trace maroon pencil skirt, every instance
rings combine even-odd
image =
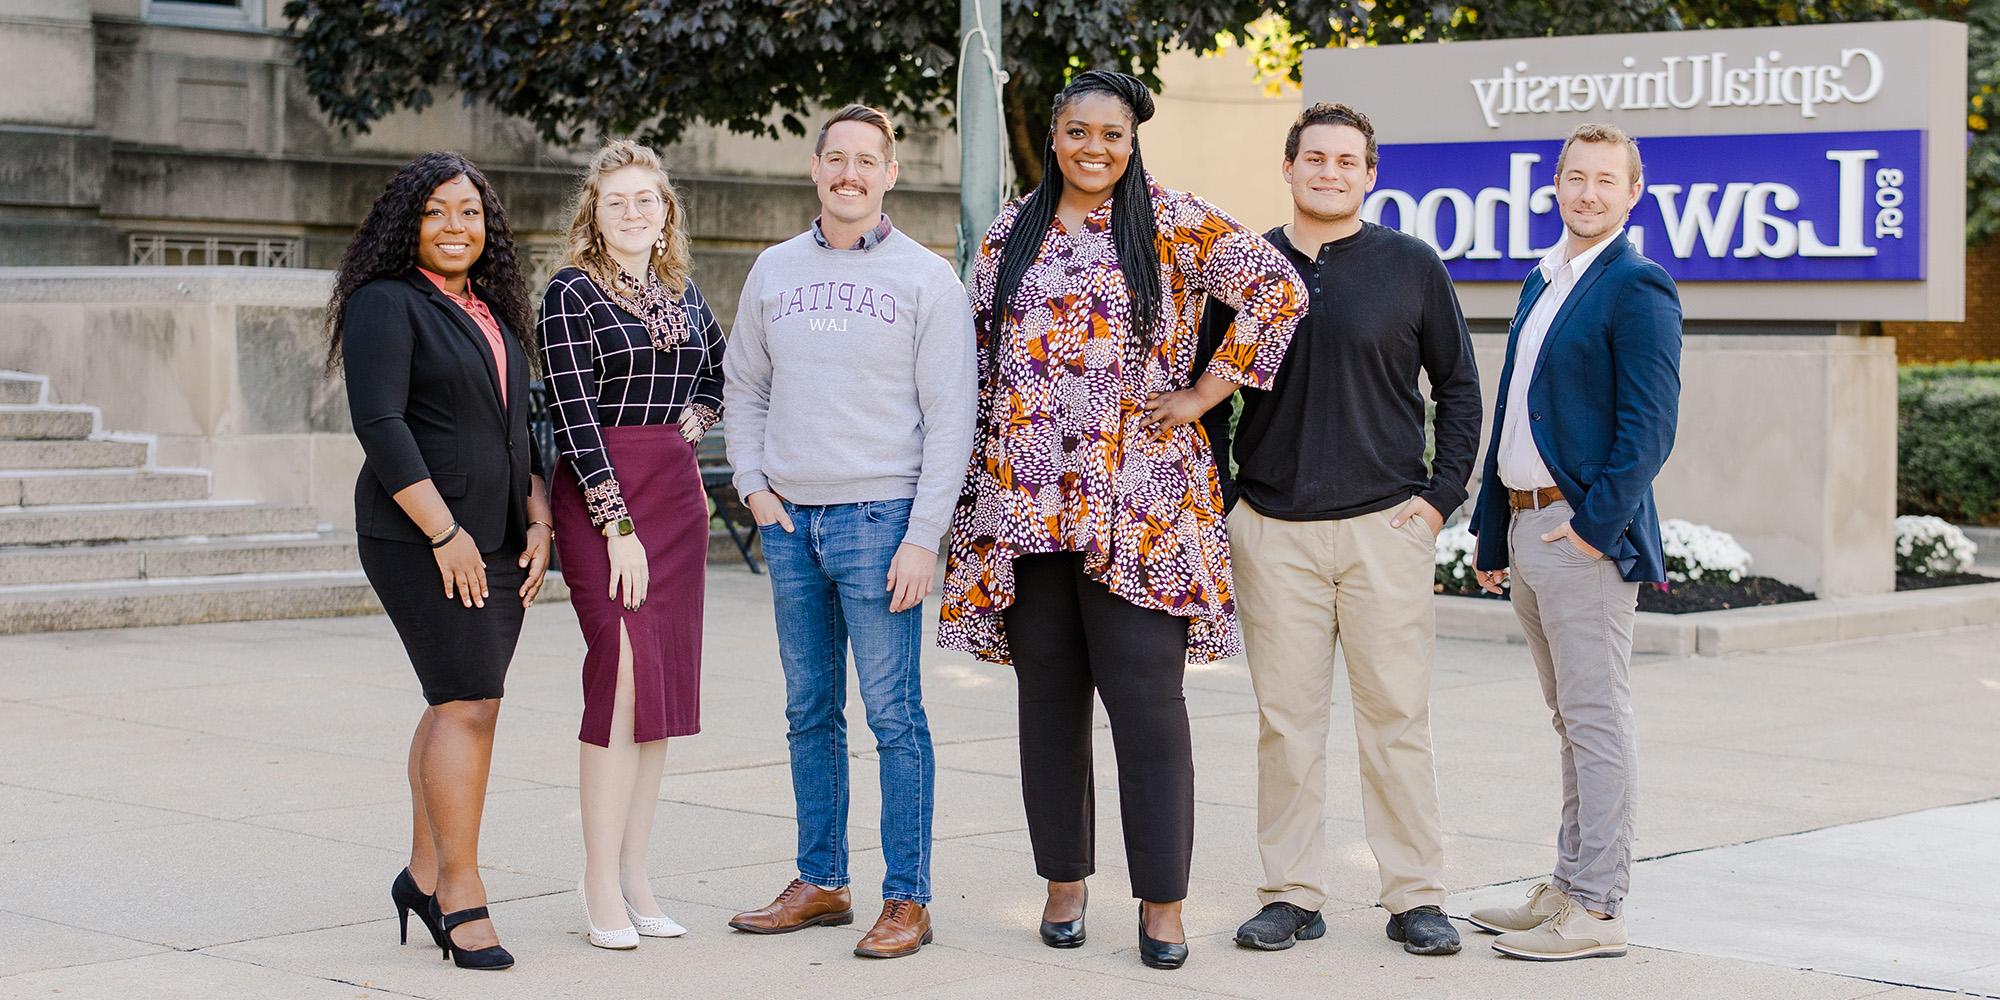
[[[627,508],[648,557],[649,580],[645,605],[628,612],[621,600],[609,598],[610,576],[606,539],[591,523],[580,486],[566,463],[558,462],[551,490],[557,549],[587,650],[582,670],[583,710],[579,740],[607,747],[617,683],[621,622],[632,643],[635,708],[633,740],[640,743],[698,733],[702,626],[709,515],[693,449],[673,424],[600,428]]]

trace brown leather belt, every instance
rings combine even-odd
[[[1550,486],[1530,491],[1509,489],[1509,505],[1512,510],[1537,510],[1545,508],[1556,502],[1565,499],[1557,486]]]

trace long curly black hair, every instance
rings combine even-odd
[[[513,329],[532,368],[537,360],[532,309],[522,264],[502,200],[488,180],[470,160],[457,152],[439,151],[424,154],[402,168],[378,197],[342,257],[325,317],[328,346],[326,369],[331,374],[339,365],[345,306],[357,289],[378,278],[406,275],[418,262],[417,252],[423,206],[436,187],[464,175],[480,193],[485,219],[484,248],[470,270],[469,279],[492,305],[497,316]]]
[[[1141,341],[1149,347],[1157,341],[1163,304],[1159,274],[1158,227],[1141,157],[1137,127],[1154,115],[1154,98],[1143,82],[1128,74],[1105,70],[1093,70],[1078,75],[1054,100],[1044,153],[1042,181],[1025,199],[1003,248],[995,292],[995,316],[1004,321],[1014,292],[1044,243],[1064,189],[1064,180],[1053,148],[1060,117],[1071,102],[1089,93],[1109,93],[1125,105],[1133,120],[1132,151],[1125,170],[1114,186],[1111,228],[1120,267],[1130,297],[1133,326]]]

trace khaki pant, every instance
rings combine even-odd
[[[1435,638],[1433,603],[1434,537],[1420,517],[1391,528],[1394,509],[1333,521],[1293,522],[1266,517],[1239,502],[1228,520],[1238,608],[1260,715],[1258,806],[1259,846],[1265,871],[1261,902],[1285,901],[1309,910],[1321,909],[1326,896],[1326,752],[1337,640],[1345,652],[1352,696],[1367,842],[1378,863],[1381,904],[1393,913],[1443,903],[1441,821],[1431,743],[1429,698]]]

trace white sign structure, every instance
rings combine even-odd
[[[1571,37],[1313,51],[1306,55],[1304,100],[1344,100],[1370,115],[1382,153],[1376,186],[1364,206],[1365,217],[1419,236],[1438,250],[1454,277],[1469,316],[1506,319],[1525,271],[1561,236],[1552,187],[1561,138],[1586,121],[1616,124],[1638,139],[1646,162],[1645,190],[1627,228],[1632,240],[1676,277],[1690,319],[1955,320],[1963,317],[1965,26],[1950,21],[1905,22]],[[1429,86],[1384,87],[1384,80],[1431,81]]]

